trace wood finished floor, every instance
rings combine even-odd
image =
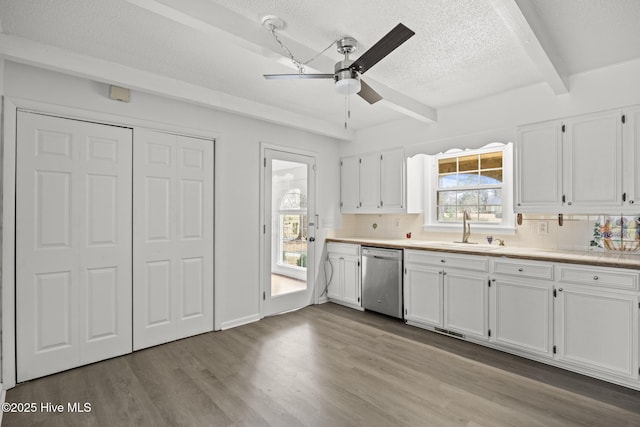
[[[635,391],[408,326],[399,321],[372,313],[364,313],[332,304],[324,304],[285,314],[226,331],[204,334],[25,383],[7,392],[7,402],[48,402],[56,403],[91,402],[92,412],[82,414],[4,414],[3,426],[402,426],[640,426],[640,392]]]

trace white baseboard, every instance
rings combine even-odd
[[[3,386],[1,382],[0,385],[0,406],[4,404],[6,399],[6,391]],[[3,411],[0,411],[0,425],[2,425],[2,423]]]
[[[250,323],[255,322],[260,320],[260,314],[254,314],[249,316],[248,316],[228,321],[222,322],[221,326],[221,330],[229,329]]]

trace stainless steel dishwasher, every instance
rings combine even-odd
[[[365,309],[381,313],[398,318],[403,318],[402,301],[402,250],[362,247],[362,302]]]

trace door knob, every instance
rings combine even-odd
[[[315,237],[309,237],[308,240],[310,242],[315,242]]]

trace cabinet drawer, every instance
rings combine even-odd
[[[498,274],[530,278],[552,280],[553,278],[553,264],[526,261],[501,259],[499,260],[494,260],[492,264],[492,272]]]
[[[627,271],[615,269],[599,268],[581,268],[562,265],[558,267],[558,281],[563,282],[588,285],[629,290],[638,290],[638,274],[631,271]]]
[[[470,255],[461,255],[442,252],[434,252],[411,250],[405,250],[405,263],[436,266],[444,268],[452,268],[476,271],[488,272],[489,261],[486,257]]]
[[[360,254],[360,245],[355,244],[339,243],[331,242],[327,244],[327,253],[334,254],[346,255],[359,256]]]

